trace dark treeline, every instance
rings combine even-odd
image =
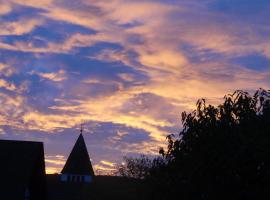
[[[149,199],[172,199],[195,200],[205,199],[206,200],[223,200],[266,199],[270,198],[270,91],[260,89],[253,96],[244,91],[237,91],[230,95],[226,95],[222,104],[216,107],[207,104],[203,98],[197,102],[197,109],[190,113],[182,112],[182,119],[183,128],[178,135],[170,135],[167,137],[168,143],[167,149],[160,149],[160,156],[154,159],[144,156],[137,158],[125,158],[126,165],[118,167],[118,173],[121,175],[141,179],[146,185],[145,189]]]

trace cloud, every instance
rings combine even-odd
[[[59,173],[62,169],[66,161],[65,157],[62,155],[56,154],[58,155],[45,155],[45,162],[46,170],[46,174],[50,174]]]
[[[5,15],[11,12],[12,9],[10,5],[8,4],[3,4],[2,6],[1,4],[0,11],[0,15]]]
[[[32,31],[38,26],[39,26],[44,22],[40,19],[21,19],[17,21],[5,22],[1,22],[0,25],[0,36],[13,35],[22,35],[28,33]]]
[[[5,135],[6,134],[4,130],[1,128],[0,129],[0,135]]]
[[[22,0],[12,0],[10,1],[16,4],[20,4],[19,5],[32,7],[37,8],[44,8],[44,10],[47,6],[47,8],[51,6],[52,6],[55,1],[53,0],[39,0],[38,2],[34,0],[30,0],[26,1]]]
[[[60,70],[56,72],[46,73],[32,71],[28,73],[31,75],[35,74],[39,76],[43,79],[47,79],[51,81],[57,82],[61,82],[67,79],[66,73],[64,70]]]
[[[107,150],[123,154],[140,153],[156,154],[158,146],[165,145],[165,136],[170,133],[177,133],[181,127],[179,120],[181,111],[194,109],[196,100],[203,97],[215,105],[222,101],[223,95],[236,89],[253,90],[261,87],[269,88],[270,69],[265,66],[263,71],[256,67],[249,69],[245,62],[240,63],[232,62],[236,58],[257,55],[270,58],[270,42],[268,22],[269,15],[267,2],[241,4],[235,1],[200,1],[196,0],[184,1],[135,1],[115,0],[107,2],[93,0],[89,1],[81,0],[75,3],[62,1],[31,1],[12,0],[0,7],[0,15],[15,13],[17,17],[3,20],[0,26],[0,64],[0,101],[4,106],[0,110],[0,122],[2,126],[15,127],[19,130],[47,132],[52,135],[72,129],[83,121],[96,124],[104,128],[98,133],[105,138]],[[95,162],[95,169],[111,172],[115,161],[108,158],[102,158]],[[48,170],[52,172],[59,171],[62,160],[54,157],[47,157]],[[256,7],[250,15],[245,12],[254,6]],[[23,10],[35,11],[34,17]],[[35,37],[42,41],[42,46],[37,42]],[[111,129],[104,124],[111,124]],[[48,27],[55,27],[51,31]],[[58,33],[52,35],[52,31]]]
[[[69,115],[59,115],[49,114],[45,114],[38,112],[33,111],[29,111],[23,115],[23,122],[27,129],[32,130],[40,130],[46,132],[52,132],[60,129],[72,127],[80,122],[80,118],[72,119],[73,117]]]
[[[10,83],[3,79],[0,79],[0,89],[1,87],[6,89],[10,91],[12,91],[16,90],[16,86],[12,83]]]
[[[6,94],[2,92],[0,92],[0,103],[6,106],[2,106],[0,110],[0,126],[8,126],[19,129],[24,130],[25,128],[21,122],[21,118],[23,114],[28,108],[28,106],[26,104],[25,98],[20,95],[16,94]]]
[[[125,73],[120,73],[119,76],[122,80],[129,82],[134,82],[135,81],[135,77],[131,74]]]
[[[125,131],[121,131],[117,130],[117,132],[116,136],[111,137],[110,140],[114,143],[116,142],[114,141],[119,141],[125,136],[129,134],[129,133]]]
[[[63,166],[65,163],[66,162],[62,160],[58,160],[48,159],[46,157],[45,162],[50,164],[59,165]]]
[[[101,160],[100,163],[106,166],[113,167],[115,167],[116,164],[115,163],[103,160]]]
[[[98,163],[100,164],[96,164],[93,166],[96,173],[96,174],[103,175],[112,175],[116,170],[116,163],[110,162],[111,161],[102,160]]]
[[[106,17],[116,21],[119,25],[132,23],[148,22],[154,20],[160,21],[159,20],[165,15],[163,14],[169,13],[173,11],[178,10],[178,8],[170,5],[168,4],[163,4],[158,2],[136,1],[138,2],[133,1],[129,1],[117,0],[116,1],[106,2],[97,1],[96,4],[99,8],[105,12]],[[86,4],[92,4],[86,1],[85,1]],[[132,10],[132,12],[129,11]]]
[[[89,121],[108,122],[112,122],[116,124],[122,124],[126,126],[144,130],[150,133],[152,138],[158,141],[164,141],[164,138],[167,134],[167,132],[160,129],[159,127],[172,126],[172,124],[166,120],[162,119],[156,119],[151,116],[140,113],[125,112],[121,112],[121,108],[126,101],[129,101],[129,94],[123,95],[119,93],[112,96],[104,97],[104,96],[97,99],[89,99],[73,101],[66,100],[62,99],[65,105],[53,106],[49,108],[53,111],[59,111],[67,113],[65,114],[60,113],[58,114],[49,114],[38,112],[28,112],[23,116],[23,120],[29,129],[36,129],[45,131],[52,132],[58,129],[67,128],[72,127],[79,123],[83,120]]]
[[[4,63],[0,63],[0,75],[2,75],[6,77],[9,77],[16,73],[16,69],[15,69],[11,66],[8,65]]]

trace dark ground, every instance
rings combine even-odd
[[[90,200],[88,199],[95,200],[105,200],[111,199],[122,200],[131,200],[146,199],[146,196],[144,192],[147,188],[145,186],[140,180],[124,178],[125,177],[105,176],[96,176],[93,183],[88,184],[84,183],[85,184],[79,183],[69,183],[61,182],[58,173],[53,175],[47,175],[48,195],[48,200]]]

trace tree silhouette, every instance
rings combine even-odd
[[[152,194],[151,199],[170,199],[197,200],[204,199],[209,200],[224,199],[262,199],[270,196],[270,91],[260,89],[252,96],[246,92],[238,90],[231,94],[224,96],[224,102],[218,106],[207,105],[205,99],[198,100],[197,105],[197,109],[190,113],[182,112],[182,119],[183,128],[177,137],[173,135],[167,136],[168,144],[167,149],[159,149],[163,159],[157,158],[151,165],[146,168],[142,167],[139,169],[147,169],[147,176],[143,176],[150,186]]]
[[[182,112],[182,118],[183,128],[179,135],[179,138],[175,139],[173,135],[168,136],[168,148],[165,152],[162,148],[160,152],[168,162],[165,180],[170,183],[166,189],[170,191],[170,194],[180,191],[182,199],[254,199],[270,193],[270,95],[269,91],[260,89],[251,97],[247,92],[238,91],[224,97],[224,103],[216,107],[206,104],[206,100],[202,99],[197,102],[197,109],[189,114]]]
[[[121,164],[117,166],[116,175],[118,175],[131,178],[142,179],[146,178],[148,175],[149,177],[150,169],[152,166],[152,160],[144,155],[142,155],[138,158],[128,157],[124,157],[123,160],[122,164]]]

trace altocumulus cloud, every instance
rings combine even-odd
[[[138,1],[115,0],[106,2],[93,0],[67,1],[44,0],[38,1],[0,0],[0,100],[1,104],[0,113],[1,138],[36,140],[45,141],[47,170],[52,173],[60,170],[78,134],[78,125],[84,120],[86,129],[85,134],[92,161],[98,171],[110,172],[123,155],[136,155],[142,153],[155,154],[159,146],[165,146],[165,136],[170,133],[176,133],[180,128],[179,117],[182,110],[192,110],[197,99],[205,96],[212,103],[217,104],[224,95],[236,89],[243,89],[251,91],[260,87],[269,88],[270,82],[270,31],[268,22],[270,7],[270,2],[264,0],[248,2],[209,0],[154,1],[150,0]],[[263,67],[259,66],[262,62],[249,64],[254,57],[263,60]]]

